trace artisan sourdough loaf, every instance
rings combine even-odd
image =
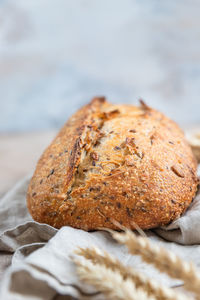
[[[159,112],[148,107],[142,100],[139,107],[128,105],[114,105],[107,102],[104,97],[94,99],[87,105],[82,108],[70,118],[50,145],[43,154],[38,163],[34,174],[30,182],[27,195],[27,203],[29,211],[36,221],[49,224],[57,228],[67,225],[86,230],[94,230],[101,227],[116,228],[112,221],[115,220],[124,226],[134,228],[135,222],[141,229],[149,229],[167,224],[180,216],[187,208],[195,195],[197,188],[196,161],[188,144],[185,139],[182,131],[175,123]]]

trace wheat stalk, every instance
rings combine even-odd
[[[197,295],[197,299],[200,299],[200,276],[192,263],[184,262],[177,256],[173,253],[168,251],[163,248],[149,242],[149,240],[145,237],[140,237],[142,236],[137,237],[134,233],[129,230],[125,230],[125,232],[123,233],[114,232],[114,231],[111,232],[114,239],[115,239],[122,244],[125,244],[128,248],[130,253],[136,255],[140,255],[144,261],[155,266],[159,270],[166,273],[173,278],[179,278],[185,282],[185,288],[193,292]]]
[[[90,261],[87,260],[83,261],[73,259],[77,267],[77,272],[81,280],[82,280],[88,284],[92,285],[99,291],[103,293],[106,297],[106,299],[115,300],[139,300],[137,299],[144,300],[156,300],[156,298],[152,296],[149,297],[146,292],[140,289],[137,289],[133,281],[128,278],[124,279],[121,274],[118,270],[113,271],[105,266],[104,265],[94,264]]]
[[[95,264],[99,264],[111,269],[113,271],[118,271],[124,279],[128,278],[134,282],[136,288],[141,288],[146,291],[149,296],[153,295],[159,300],[184,300],[189,299],[184,296],[178,293],[169,288],[165,287],[161,285],[156,281],[148,278],[141,273],[136,271],[132,268],[123,265],[120,261],[109,254],[105,251],[102,251],[98,248],[94,247],[92,248],[80,248],[75,251],[75,253],[86,258],[86,259],[90,260]]]

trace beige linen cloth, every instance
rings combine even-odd
[[[82,283],[78,280],[75,268],[70,258],[75,248],[79,246],[86,247],[95,245],[108,251],[119,259],[123,263],[129,265],[168,286],[172,286],[181,282],[173,280],[142,262],[138,256],[131,256],[125,247],[116,243],[107,232],[99,231],[89,233],[69,227],[63,227],[59,231],[48,225],[38,223],[33,221],[26,208],[26,193],[28,182],[30,178],[26,178],[20,182],[0,200],[0,299],[4,300],[19,299],[43,300],[83,298],[85,296],[90,299],[102,299],[101,295],[95,292],[93,288]],[[177,254],[185,260],[192,261],[200,268],[200,192],[194,200],[184,216],[174,222],[165,228],[146,232],[147,235],[152,241],[161,245]]]

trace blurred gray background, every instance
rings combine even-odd
[[[18,179],[34,169],[37,159],[51,140],[57,130],[75,110],[87,102],[95,95],[105,95],[111,102],[137,103],[138,98],[142,98],[150,105],[162,111],[172,118],[185,128],[200,125],[200,0],[170,0],[166,1],[154,0],[0,0],[0,194],[6,191]]]
[[[166,1],[154,0],[28,0],[0,0],[0,132],[12,132],[42,130],[60,127],[71,114],[79,107],[87,102],[95,95],[106,95],[111,102],[118,102],[137,103],[138,98],[143,97],[148,104],[164,112],[182,125],[193,124],[200,122],[200,21],[200,0],[170,0]]]

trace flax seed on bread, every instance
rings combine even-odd
[[[197,188],[197,164],[190,147],[186,141],[182,131],[178,125],[159,112],[149,107],[142,100],[140,106],[110,104],[102,97],[94,99],[88,104],[75,113],[67,122],[50,145],[43,154],[38,163],[34,174],[30,182],[27,195],[27,203],[29,211],[36,221],[49,224],[57,228],[67,225],[86,230],[94,230],[101,227],[116,228],[112,221],[113,219],[125,226],[133,228],[135,222],[141,229],[149,229],[167,224],[180,216],[187,208],[195,195]]]

